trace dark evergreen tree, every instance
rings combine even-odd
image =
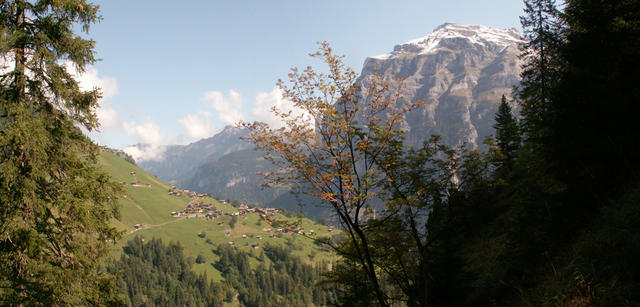
[[[588,196],[597,199],[603,199],[601,194],[616,189],[632,178],[638,179],[640,163],[640,136],[637,117],[640,112],[640,79],[636,67],[640,67],[640,1],[567,1],[564,19],[568,26],[566,44],[562,49],[562,57],[567,66],[560,77],[553,101],[553,115],[550,126],[554,133],[545,144],[548,152],[547,156],[557,176],[578,190],[597,192]]]
[[[98,89],[82,91],[64,63],[83,73],[85,66],[95,62],[93,42],[74,33],[77,28],[88,32],[89,26],[99,20],[98,6],[83,0],[10,0],[0,2],[0,52],[2,71],[0,78],[0,264],[0,304],[17,305],[92,305],[115,304],[119,301],[113,277],[97,269],[97,264],[108,252],[108,244],[119,236],[109,221],[119,211],[116,203],[118,187],[96,164],[96,156],[100,151],[81,131],[79,126],[90,131],[99,126],[95,112],[100,94]]]
[[[525,15],[520,17],[521,24],[524,30],[525,42],[521,47],[522,51],[520,58],[524,61],[521,83],[516,92],[517,97],[521,105],[522,125],[526,139],[539,140],[548,134],[547,117],[550,105],[551,90],[558,77],[562,64],[558,56],[558,51],[563,42],[563,32],[564,26],[560,18],[560,13],[557,8],[554,0],[524,0],[525,7],[524,11]]]
[[[515,161],[517,153],[521,146],[521,137],[517,121],[512,112],[512,110],[507,101],[506,97],[503,95],[497,112],[495,118],[495,123],[493,127],[496,131],[496,139],[502,156],[499,162],[501,168],[508,172],[511,170]]]

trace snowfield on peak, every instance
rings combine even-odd
[[[459,38],[466,39],[473,45],[479,45],[486,46],[491,45],[504,46],[504,47],[524,42],[522,36],[519,31],[513,28],[509,29],[498,29],[480,25],[463,25],[452,23],[446,23],[436,28],[432,33],[396,46],[392,52],[370,57],[379,60],[385,60],[393,57],[399,54],[408,52],[420,54],[427,54],[437,51],[443,40]]]

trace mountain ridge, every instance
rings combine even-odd
[[[403,52],[411,52],[420,49],[420,54],[426,54],[434,51],[438,48],[441,41],[446,38],[461,38],[470,40],[472,44],[485,44],[483,45],[493,44],[501,46],[508,46],[511,42],[520,43],[524,43],[523,39],[518,30],[514,28],[506,29],[498,29],[476,24],[468,25],[446,22],[438,27],[431,33],[395,46],[392,52],[369,57],[375,59],[384,60],[397,55]]]
[[[394,80],[402,80],[403,98],[408,101],[422,100],[426,106],[407,114],[405,125],[407,143],[412,146],[418,146],[432,135],[440,135],[445,145],[456,146],[464,144],[477,148],[483,148],[483,140],[493,133],[492,122],[502,95],[510,97],[513,87],[519,84],[521,68],[520,53],[520,42],[517,29],[502,30],[476,25],[463,25],[448,23],[437,28],[433,33],[396,46],[393,52],[366,59],[358,82],[362,82],[374,75],[391,84],[392,92],[400,87]]]
[[[367,58],[357,82],[363,82],[374,74],[390,84],[390,93],[401,88],[394,80],[403,79],[404,102],[422,100],[426,107],[407,113],[404,126],[406,142],[409,146],[419,146],[432,135],[440,135],[444,143],[449,146],[463,145],[483,149],[483,140],[493,133],[494,117],[502,95],[509,97],[513,87],[519,84],[521,67],[519,58],[521,37],[515,29],[498,29],[477,25],[464,25],[445,23],[428,35],[395,46],[391,53]],[[266,169],[267,165],[258,161],[260,152],[250,152],[251,145],[239,138],[248,132],[234,127],[228,127],[217,135],[185,146],[169,148],[164,162],[142,162],[139,166],[158,177],[186,188],[240,201],[296,209],[298,203],[282,191],[273,189],[265,190],[259,188],[262,178],[256,169],[248,169],[258,165]],[[302,208],[306,214],[322,215],[319,210]]]
[[[239,138],[247,134],[247,131],[233,126],[228,125],[220,132],[213,136],[196,141],[187,145],[175,145],[167,146],[162,159],[136,162],[138,165],[146,171],[170,183],[178,185],[182,185],[193,176],[201,165],[214,161],[227,154],[249,148],[252,146]]]

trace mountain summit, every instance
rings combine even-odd
[[[443,48],[447,48],[447,42],[454,40],[463,40],[472,45],[478,45],[487,48],[501,48],[510,47],[516,44],[523,43],[522,36],[519,31],[513,28],[509,29],[498,29],[480,25],[462,25],[454,23],[446,23],[436,28],[432,33],[396,46],[392,52],[379,55],[371,58],[383,60],[398,56],[407,53],[414,53],[423,54],[434,53]]]
[[[485,138],[493,133],[493,118],[502,95],[510,96],[513,87],[519,84],[521,68],[519,46],[523,41],[520,33],[514,29],[497,29],[479,25],[462,25],[451,23],[446,23],[436,28],[432,33],[396,46],[392,52],[367,58],[364,63],[360,80],[376,74],[392,84],[396,78],[403,79],[403,98],[408,101],[422,100],[427,106],[408,114],[406,120],[407,140],[410,145],[419,145],[432,134],[440,135],[447,145],[454,146],[465,143],[474,147],[480,146]]]
[[[406,116],[405,135],[408,145],[419,146],[433,134],[440,135],[445,143],[451,146],[465,144],[481,148],[483,139],[493,133],[494,117],[502,95],[510,95],[513,87],[519,83],[520,65],[518,57],[519,51],[520,35],[515,29],[503,30],[475,25],[468,26],[446,23],[430,34],[397,46],[390,53],[365,59],[359,82],[375,74],[391,84],[391,95],[397,87],[396,78],[404,79],[403,97],[405,101],[422,100],[426,106],[410,113]],[[261,158],[262,153],[251,150],[252,146],[239,138],[248,132],[232,127],[228,127],[217,135],[186,146],[174,146],[167,148],[164,161],[149,161],[138,164],[144,169],[165,180],[191,190],[210,193],[223,198],[297,210],[296,200],[285,193],[284,189],[260,189],[263,178],[255,172],[270,170],[271,166],[269,162]],[[321,216],[311,205],[304,209],[308,215]]]
[[[519,44],[523,42],[521,33],[513,28],[504,30],[492,28],[480,25],[461,25],[454,23],[446,23],[436,28],[432,33],[425,36],[411,40],[405,43],[395,46],[392,52],[371,57],[380,60],[384,60],[404,54],[425,54],[434,53],[443,48],[447,48],[447,43],[453,41],[465,41],[472,45],[477,45],[486,48],[504,48]]]

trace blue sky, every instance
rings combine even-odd
[[[316,41],[329,41],[336,52],[347,56],[346,63],[359,72],[366,57],[391,51],[395,45],[427,34],[443,23],[478,24],[500,28],[520,28],[518,16],[522,13],[522,3],[517,0],[480,1],[476,0],[371,1],[327,0],[322,1],[290,0],[223,1],[99,0],[103,20],[92,27],[89,36],[95,40],[98,57],[102,58],[80,78],[86,86],[100,85],[105,94],[98,112],[103,126],[100,133],[90,134],[98,143],[118,148],[137,143],[153,143],[157,149],[169,144],[184,144],[209,136],[236,120],[269,120],[264,113],[267,105],[277,103],[280,97],[274,86],[278,78],[285,78],[291,67],[320,66],[307,55],[316,50]],[[140,153],[140,159],[153,158],[153,152]]]

